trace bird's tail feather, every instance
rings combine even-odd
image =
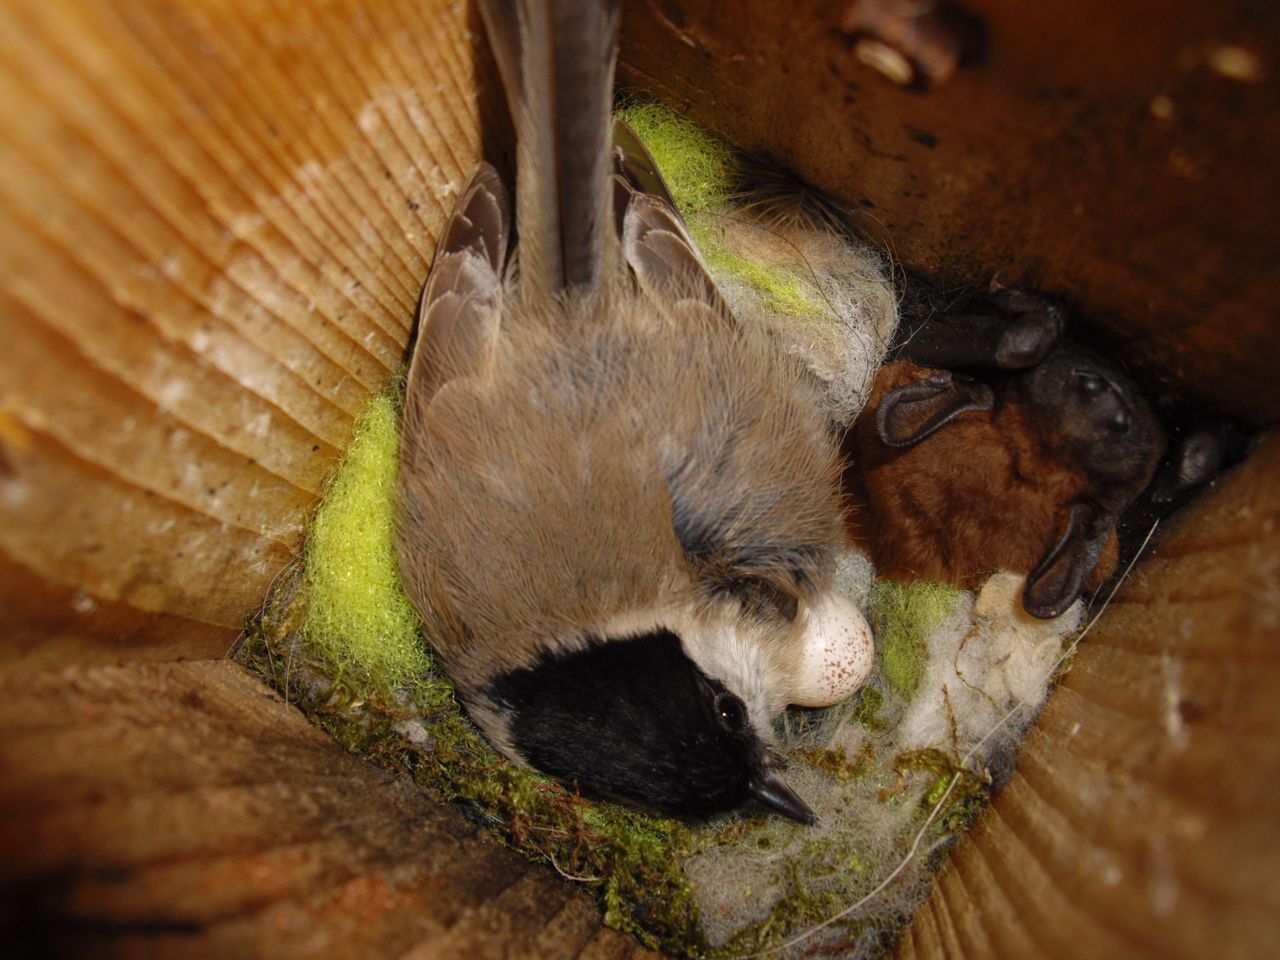
[[[553,297],[571,289],[595,289],[603,275],[605,239],[609,228],[610,119],[620,0],[480,0],[480,9],[506,91],[517,134],[517,222],[521,292],[527,296]]]

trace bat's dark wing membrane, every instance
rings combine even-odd
[[[1116,518],[1089,504],[1075,504],[1067,512],[1063,529],[1057,542],[1042,559],[1038,567],[1029,574],[1023,596],[1023,605],[1027,612],[1039,618],[1050,619],[1061,615],[1079,595],[1087,578],[1098,564],[1108,540],[1114,532]]]

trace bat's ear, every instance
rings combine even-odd
[[[1242,438],[1238,429],[1226,420],[1209,423],[1183,437],[1176,446],[1150,485],[1150,496],[1152,501],[1159,504],[1169,504],[1191,491],[1212,481],[1228,462],[1234,459],[1235,449],[1242,447]]]
[[[989,385],[942,371],[928,378],[898,388],[885,395],[876,410],[876,427],[881,440],[891,447],[904,447],[918,443],[961,414],[972,411],[991,409],[994,403],[993,393]]]
[[[1065,529],[1059,539],[1028,577],[1023,594],[1023,606],[1029,614],[1042,619],[1051,619],[1060,615],[1078,596],[1085,581],[1096,567],[1114,530],[1114,517],[1091,505],[1078,503],[1072,506],[1067,516]]]

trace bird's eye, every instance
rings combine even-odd
[[[721,725],[730,732],[739,732],[744,726],[746,714],[745,706],[741,700],[735,696],[725,693],[716,697],[715,706]]]

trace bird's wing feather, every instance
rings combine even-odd
[[[627,204],[622,223],[622,245],[624,258],[635,273],[640,286],[651,300],[660,303],[692,297],[705,303],[728,320],[731,315],[693,242],[675,210],[659,198],[645,194],[635,194]]]
[[[625,260],[634,272],[641,287],[650,299],[667,304],[692,299],[700,302],[725,319],[731,319],[730,311],[720,294],[681,216],[654,160],[632,129],[621,120],[615,120],[613,128],[613,197],[615,218]]]
[[[502,272],[507,253],[510,217],[507,194],[494,168],[482,163],[463,191],[446,226],[419,305],[417,337],[410,364],[406,388],[406,402],[422,413],[442,385],[455,376],[466,376],[479,368],[498,335],[502,296]]]
[[[677,209],[677,205],[661,173],[658,165],[643,142],[630,125],[620,118],[615,118],[611,129],[613,149],[614,169],[634,191],[651,195],[662,200],[673,209]]]

